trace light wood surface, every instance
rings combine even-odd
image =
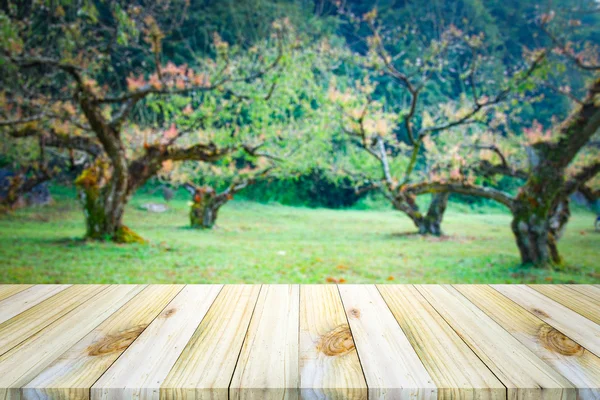
[[[563,286],[581,293],[585,295],[588,298],[596,302],[596,303],[600,303],[600,285],[579,284],[577,285],[563,285]]]
[[[263,285],[247,332],[230,386],[230,399],[263,399],[267,400],[276,399],[298,399],[298,371],[299,367],[298,356],[299,310],[299,285]]]
[[[0,324],[30,308],[38,304],[69,287],[71,285],[37,285],[18,292],[0,302]]]
[[[73,286],[61,292],[41,303],[4,322],[0,323],[0,356],[18,344],[47,326],[53,322],[74,309],[107,288],[102,285],[82,285],[80,286]]]
[[[492,287],[551,326],[564,334],[597,356],[600,356],[600,326],[572,310],[538,292],[525,285],[492,285]]]
[[[117,359],[146,328],[181,290],[184,285],[153,285],[145,288],[130,301],[53,362],[28,383],[23,389],[24,397],[29,399],[50,398],[58,400],[77,399],[89,399],[90,388]]]
[[[444,398],[477,399],[500,399],[506,397],[506,388],[471,350],[417,290],[412,286],[380,285],[378,289],[428,372]]]
[[[302,285],[300,292],[300,384],[303,399],[354,399],[358,400],[367,399],[367,387],[344,310],[337,287],[332,285]]]
[[[111,366],[91,388],[91,399],[121,399],[125,398],[148,399],[158,399],[160,386],[166,377],[221,289],[222,285],[188,285],[174,298],[160,314]]]
[[[597,391],[600,386],[600,359],[572,340],[537,317],[487,285],[455,285],[456,289],[493,319],[530,350],[560,373],[578,388],[584,388],[579,391],[580,398],[590,398],[590,387]]]
[[[189,399],[220,399],[227,400],[229,386],[260,290],[260,285],[231,285],[223,288],[216,300],[189,342],[167,377],[161,387],[161,398],[170,399],[184,398]]]
[[[538,398],[543,393],[543,399],[576,399],[576,393],[574,387],[569,381],[548,365],[514,337],[455,289],[446,285],[417,285],[418,289],[424,296],[465,342],[507,388],[509,399],[532,398]]]
[[[11,285],[5,284],[7,285],[0,285],[0,301],[1,301],[15,294],[27,289],[28,288],[33,286],[34,285],[22,284]]]
[[[345,285],[339,287],[341,296],[352,333],[364,372],[369,391],[369,398],[387,399],[406,398],[432,399],[437,397],[437,388],[418,356],[374,285]]]
[[[600,400],[600,329],[595,319],[598,313],[600,285],[167,285],[0,285],[0,400],[24,399],[79,400],[102,399],[166,399],[170,400],[289,399],[447,399]]]
[[[531,288],[571,309],[581,315],[589,319],[597,324],[600,324],[600,290],[590,285],[530,285]]]
[[[113,285],[105,288],[98,294],[36,333],[0,357],[0,388],[7,390],[10,398],[20,398],[21,388],[63,353],[79,341],[87,333],[125,304],[143,288],[143,286],[121,285]]]

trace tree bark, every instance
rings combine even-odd
[[[194,187],[193,202],[190,213],[190,219],[191,227],[195,229],[212,229],[215,225],[220,207],[226,203],[229,199],[222,194],[217,194],[213,188],[208,186]]]
[[[219,207],[212,206],[208,204],[202,205],[195,203],[192,207],[190,214],[191,227],[195,229],[211,229],[214,227],[218,215]]]
[[[119,243],[145,243],[144,239],[123,224],[122,220],[125,207],[130,197],[126,191],[117,197],[111,187],[111,179],[108,175],[108,165],[102,161],[97,161],[95,164],[85,169],[75,182],[78,190],[79,197],[83,207],[86,224],[86,238],[93,240],[110,240]]]
[[[447,205],[449,192],[432,193],[432,199],[427,214],[423,215],[419,210],[418,206],[415,201],[413,196],[404,196],[395,198],[393,202],[394,208],[405,213],[412,221],[418,230],[418,234],[425,235],[441,236],[443,234],[441,225]]]
[[[449,195],[448,193],[437,193],[433,195],[428,211],[426,215],[423,219],[422,223],[424,230],[424,234],[430,234],[436,236],[441,236],[443,233],[441,227],[442,220],[446,209]]]
[[[522,264],[533,264],[538,266],[548,264],[550,260],[550,253],[548,241],[550,230],[549,219],[545,213],[541,213],[536,207],[524,202],[519,202],[514,208],[511,226],[521,258]]]

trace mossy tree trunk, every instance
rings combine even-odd
[[[126,190],[115,197],[115,191],[111,189],[112,180],[109,173],[107,164],[101,161],[97,162],[83,171],[76,181],[79,197],[83,207],[86,225],[86,238],[93,240],[109,240],[121,243],[144,243],[144,239],[123,224],[123,216],[125,207],[130,197],[130,193]]]
[[[196,188],[193,197],[193,201],[190,212],[190,219],[191,227],[197,229],[212,229],[215,225],[219,209],[225,202],[218,198],[220,197],[212,187],[206,186]]]
[[[575,176],[567,179],[566,169],[600,127],[600,103],[596,100],[600,93],[600,79],[597,79],[590,89],[587,97],[580,106],[560,127],[558,134],[558,140],[538,142],[528,148],[529,168],[529,177],[520,190],[514,202],[512,228],[523,263],[541,266],[551,264],[560,264],[562,260],[558,252],[557,243],[569,218],[568,196],[596,175],[600,169],[600,162],[597,161],[580,170]]]
[[[227,189],[219,193],[213,188],[209,186],[202,186],[198,187],[190,183],[186,184],[186,188],[192,192],[193,200],[190,212],[190,219],[191,227],[197,229],[211,229],[215,226],[220,208],[232,199],[235,194],[256,181],[253,177],[236,183],[232,183]]]
[[[439,193],[433,193],[431,202],[427,214],[423,215],[419,210],[419,208],[415,201],[414,196],[404,196],[395,198],[393,204],[396,209],[405,213],[412,221],[418,230],[418,234],[425,235],[441,236],[443,233],[441,227],[449,196],[449,192],[441,192]]]

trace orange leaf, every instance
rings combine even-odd
[[[387,280],[390,281],[396,280],[395,279],[395,277],[390,275],[391,276],[388,276]]]

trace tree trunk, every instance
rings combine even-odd
[[[197,229],[212,229],[215,225],[219,209],[227,201],[223,201],[222,196],[217,194],[213,188],[208,186],[194,188],[193,201],[190,213],[190,217],[191,227]]]
[[[549,219],[549,237],[548,241],[551,259],[554,264],[562,264],[562,259],[558,251],[557,244],[558,240],[562,237],[570,216],[569,198],[565,198],[558,202],[551,212]]]
[[[449,193],[446,192],[442,193],[434,193],[427,214],[423,215],[419,210],[418,206],[415,201],[414,197],[407,197],[403,199],[395,199],[393,204],[396,209],[403,212],[411,219],[421,235],[428,235],[441,236],[442,232],[441,225],[447,204]]]
[[[430,234],[436,236],[441,236],[443,233],[441,227],[442,220],[446,209],[449,195],[448,193],[437,193],[433,195],[432,200],[429,207],[427,215],[422,220],[422,225],[425,231],[421,234]]]
[[[548,215],[538,204],[521,200],[515,204],[511,226],[521,257],[522,264],[532,264],[538,266],[544,266],[553,263],[560,263],[560,259],[556,245],[556,238],[551,227],[551,221],[552,215]]]
[[[119,243],[145,243],[144,239],[122,223],[124,210],[130,196],[124,192],[119,196],[109,189],[107,165],[101,161],[97,163],[83,171],[76,181],[79,197],[82,203],[86,224],[86,238],[93,240],[110,240]]]
[[[190,214],[191,227],[197,229],[212,229],[215,225],[219,209],[220,208],[213,205],[204,203],[205,204],[195,203],[192,206]]]

